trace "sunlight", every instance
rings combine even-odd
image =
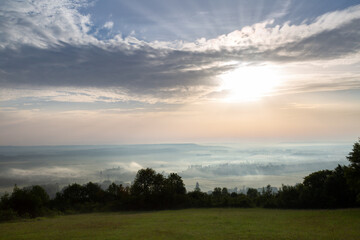
[[[221,83],[220,89],[230,92],[229,93],[224,100],[227,102],[242,102],[255,101],[259,100],[263,97],[268,96],[274,93],[275,89],[280,83],[281,75],[275,67],[266,65],[268,66],[249,66],[241,67],[233,71],[220,75]]]

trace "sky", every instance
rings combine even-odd
[[[226,0],[222,1],[182,0],[151,1],[143,0],[124,1],[116,0],[60,0],[56,1],[34,0],[0,0],[0,146],[112,144],[184,143],[286,141],[356,141],[359,136],[360,102],[360,1],[319,0],[307,1],[267,1],[263,0],[243,1]]]

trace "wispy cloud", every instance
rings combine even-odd
[[[5,0],[0,10],[0,50],[2,57],[0,61],[0,83],[2,88],[7,90],[22,87],[29,89],[44,88],[71,88],[75,91],[53,91],[47,96],[54,100],[75,101],[119,101],[136,100],[152,103],[159,102],[180,103],[205,98],[218,91],[219,81],[218,76],[227,71],[237,68],[237,64],[228,65],[224,63],[235,61],[250,64],[276,63],[280,65],[288,62],[309,63],[313,61],[332,61],[339,58],[354,57],[358,59],[360,48],[360,4],[341,11],[327,13],[311,21],[306,19],[302,24],[294,25],[290,22],[274,26],[274,21],[270,20],[237,30],[213,39],[199,39],[194,42],[175,41],[171,42],[147,42],[131,36],[123,38],[120,33],[107,40],[97,39],[93,32],[96,27],[92,24],[91,16],[81,14],[79,8],[89,3],[85,1],[76,2],[67,0],[55,1],[11,1]],[[348,81],[330,81],[318,84],[317,89],[324,89],[323,85],[332,86],[325,89],[334,90],[360,87],[357,74]],[[297,87],[296,91],[305,91],[309,88],[315,89],[314,84],[303,81],[301,87]],[[95,90],[88,94],[78,88],[100,89],[100,93],[94,94]],[[112,30],[114,23],[109,21],[102,26],[106,29]],[[343,78],[340,73],[338,79]],[[46,93],[41,93],[43,98]]]
[[[110,21],[109,21],[105,23],[103,27],[107,29],[112,29],[114,25],[114,22]]]
[[[15,49],[23,45],[33,46],[40,48],[45,48],[58,45],[62,43],[83,44],[87,44],[96,40],[91,35],[87,34],[91,26],[90,16],[85,16],[79,13],[78,8],[88,3],[85,1],[78,1],[62,0],[49,2],[45,0],[31,1],[16,1],[4,0],[0,10],[0,28],[4,34],[1,35],[0,48],[11,48]]]

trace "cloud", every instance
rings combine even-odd
[[[43,165],[38,167],[32,168],[6,168],[2,169],[1,173],[0,182],[0,187],[9,187],[15,184],[22,185],[43,184],[54,183],[67,184],[73,181],[83,181],[93,175],[93,173],[88,171],[61,166],[54,166],[48,167]]]
[[[238,64],[225,64],[232,61],[250,64],[301,62],[328,61],[358,54],[360,50],[360,5],[322,15],[312,21],[306,20],[301,24],[293,25],[289,22],[274,26],[274,21],[270,20],[252,25],[212,39],[199,39],[194,42],[175,41],[171,42],[147,42],[131,36],[123,39],[120,33],[109,39],[97,39],[96,34],[91,34],[97,30],[91,20],[91,15],[82,15],[78,9],[91,3],[84,1],[73,2],[69,0],[53,1],[5,1],[2,4],[0,12],[0,54],[0,86],[5,89],[26,88],[30,89],[43,88],[70,88],[74,89],[89,88],[113,92],[115,101],[137,100],[151,103],[158,102],[186,102],[198,100],[217,93],[219,82],[218,75],[236,68]],[[343,88],[351,88],[359,85],[357,76],[352,84],[344,84]],[[112,30],[114,23],[109,21],[104,24],[103,28]],[[98,101],[102,99],[90,96],[88,100]],[[80,92],[81,99],[87,99]],[[57,97],[62,100],[60,92]],[[73,99],[75,94],[68,98]],[[312,86],[306,85],[305,89]],[[335,85],[341,85],[340,81]]]
[[[28,101],[34,100],[43,101],[68,102],[85,103],[102,102],[111,103],[116,102],[136,100],[136,98],[129,96],[120,89],[107,89],[101,90],[94,88],[85,88],[79,89],[77,88],[65,87],[60,90],[57,88],[52,88],[39,87],[30,89],[26,88],[0,88],[0,101],[13,101],[19,99],[25,99]]]
[[[0,82],[3,87],[13,88],[17,86],[54,87],[75,87],[118,88],[120,92],[153,96],[154,95],[158,98],[166,98],[186,94],[191,91],[192,94],[198,90],[202,90],[216,85],[215,76],[230,67],[226,66],[199,70],[185,70],[198,65],[190,61],[198,61],[200,66],[209,62],[204,56],[199,56],[178,51],[167,52],[146,48],[129,52],[118,50],[105,50],[99,47],[81,47],[68,46],[54,49],[42,49],[31,47],[24,47],[20,50],[21,54],[17,54],[16,50],[8,49],[2,52],[5,57],[0,63],[4,71],[0,73]]]
[[[249,47],[253,47],[259,50],[269,50],[278,48],[280,46],[285,46],[290,43],[296,43],[309,38],[316,36],[321,33],[337,30],[343,30],[349,33],[356,33],[356,30],[351,28],[355,26],[346,26],[360,19],[360,5],[357,5],[344,10],[327,13],[318,17],[312,22],[304,20],[303,24],[297,25],[292,25],[291,22],[286,22],[282,25],[273,26],[274,20],[269,20],[249,26],[244,27],[240,30],[236,30],[226,35],[222,35],[217,38],[208,40],[204,39],[200,39],[196,42],[187,44],[184,46],[191,48],[197,47],[198,50],[211,49],[234,48],[240,50],[245,49]],[[319,39],[320,41],[324,39]]]
[[[10,175],[15,175],[23,177],[47,177],[51,176],[54,177],[54,176],[62,178],[69,178],[71,177],[76,178],[80,177],[82,173],[78,169],[74,169],[62,167],[55,166],[50,168],[44,167],[37,168],[31,169],[20,169],[14,168],[10,169],[9,174]]]
[[[269,163],[259,164],[255,163],[233,164],[228,163],[216,165],[216,164],[205,166],[197,165],[191,166],[187,169],[181,172],[181,176],[188,178],[193,177],[212,178],[220,176],[239,176],[270,175],[274,175],[279,176],[284,175],[288,175],[296,173],[316,171],[326,168],[330,169],[334,168],[340,163],[336,161],[328,161],[328,162],[292,163],[283,164],[279,163]]]
[[[108,29],[112,29],[114,25],[114,22],[110,21],[106,22],[103,26],[103,27]]]
[[[342,74],[333,76],[329,74],[314,74],[311,76],[297,76],[295,80],[284,84],[277,89],[277,93],[274,95],[291,94],[315,92],[341,91],[345,90],[354,89],[360,89],[360,74],[355,73],[350,75],[348,74]],[[317,79],[314,81],[308,82],[303,80],[310,80],[312,79]]]
[[[95,41],[95,38],[86,33],[90,30],[91,25],[90,16],[80,14],[77,9],[88,4],[86,1],[73,1],[69,0],[49,1],[44,0],[30,1],[19,1],[3,0],[0,12],[0,28],[3,33],[0,38],[0,48],[11,48],[15,49],[20,46],[27,45],[42,48],[46,48],[58,45],[64,42],[75,44],[87,44]]]
[[[114,162],[110,164],[113,164],[111,165],[118,166],[120,170],[121,169],[125,171],[134,173],[143,168],[145,168],[138,163],[136,162],[125,163],[123,162]]]

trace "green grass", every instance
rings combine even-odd
[[[360,239],[360,209],[322,210],[279,210],[257,209],[188,209],[186,210],[131,213],[101,213],[72,215],[5,223],[0,223],[0,239],[24,239],[28,240],[35,239],[102,239],[187,239],[228,239],[314,239],[318,240],[323,239],[329,240],[334,239]]]

